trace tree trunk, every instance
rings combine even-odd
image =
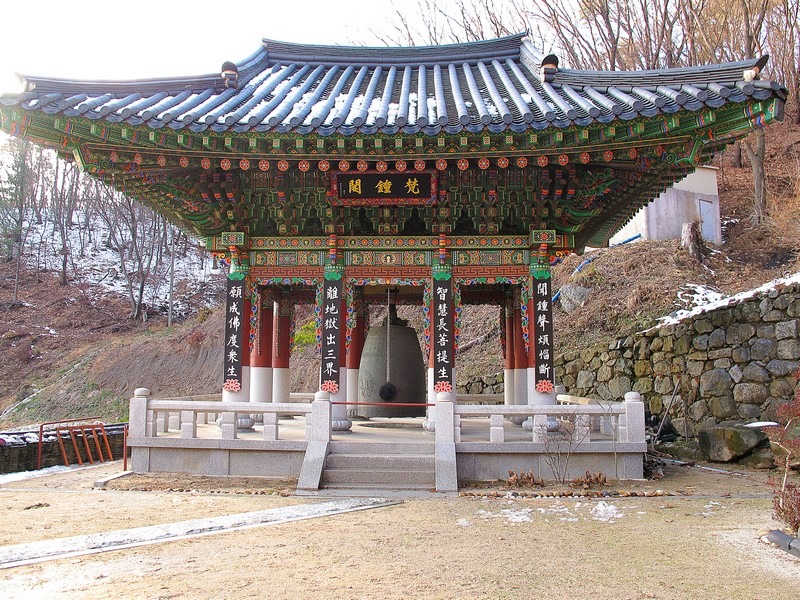
[[[753,145],[747,139],[742,142],[752,167],[754,186],[753,208],[752,219],[754,223],[759,224],[765,221],[767,214],[765,164],[765,137],[763,129],[757,129],[752,133]]]
[[[735,168],[742,168],[742,152],[741,143],[737,141],[733,146],[731,153],[731,166]]]
[[[684,223],[682,227],[681,240],[680,244],[681,248],[685,248],[690,256],[699,262],[704,262],[705,254],[707,253],[707,249],[701,235],[699,221]]]

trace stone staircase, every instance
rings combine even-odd
[[[328,454],[326,458],[320,487],[325,489],[356,490],[406,490],[433,491],[435,487],[435,462],[433,442],[386,443],[370,442],[331,442]]]

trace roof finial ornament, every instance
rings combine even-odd
[[[540,80],[548,82],[553,82],[555,79],[555,74],[557,73],[559,60],[555,54],[548,54],[542,61],[540,71]]]
[[[238,89],[238,67],[233,62],[227,61],[223,63],[221,70],[221,76],[227,88]]]

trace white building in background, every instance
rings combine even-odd
[[[631,220],[609,240],[609,246],[639,234],[643,240],[655,240],[680,239],[683,222],[700,221],[702,237],[707,242],[718,245],[722,243],[719,200],[717,181],[717,167],[698,166],[695,171],[666,190],[652,202],[639,210]]]

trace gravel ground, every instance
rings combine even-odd
[[[609,486],[606,490],[664,495],[593,498],[562,497],[512,498],[501,488],[471,490],[472,496],[407,498],[393,506],[44,562],[0,571],[0,596],[7,598],[104,598],[359,598],[527,598],[542,594],[552,598],[743,598],[796,599],[800,594],[800,560],[759,541],[758,530],[778,526],[771,518],[771,500],[764,473],[724,473],[697,467],[668,466],[664,480]],[[119,463],[0,484],[0,544],[5,545],[321,501],[287,496],[287,482],[261,482],[180,477],[126,477],[112,482],[107,489],[93,489],[93,482],[122,469]],[[559,488],[533,489],[529,493],[555,493]]]

